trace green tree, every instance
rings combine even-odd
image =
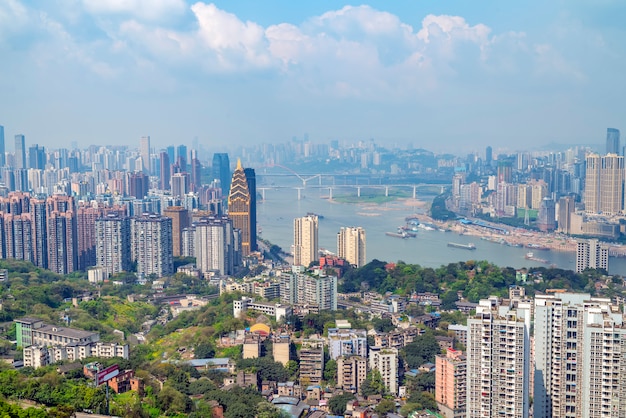
[[[403,350],[405,361],[410,368],[416,368],[425,363],[434,363],[436,355],[441,353],[441,349],[437,341],[431,332],[427,332],[426,334],[419,336],[411,343],[406,346]]]
[[[379,415],[383,416],[388,413],[394,412],[396,409],[396,405],[394,400],[388,399],[382,399],[379,404],[375,407],[375,413],[376,411]]]
[[[350,393],[345,393],[333,396],[329,401],[329,407],[331,412],[335,415],[339,415],[343,416],[346,409],[347,404],[350,400],[355,399],[354,395]]]
[[[213,358],[215,354],[215,350],[214,348],[210,343],[206,342],[202,342],[195,347],[194,352],[195,358],[201,359],[212,358]]]
[[[337,363],[335,360],[331,359],[330,360],[326,362],[324,369],[324,379],[328,382],[333,382],[336,380],[337,370]]]
[[[286,364],[286,366],[285,367],[289,375],[289,377],[293,377],[296,376],[299,370],[299,366],[297,361],[293,360],[289,360]]]
[[[257,409],[256,418],[288,418],[289,414],[272,404],[266,401],[258,403]]]
[[[366,378],[363,382],[361,386],[361,394],[364,396],[379,395],[383,396],[386,392],[384,382],[380,373],[376,368],[367,373]]]

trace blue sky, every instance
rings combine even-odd
[[[179,0],[5,0],[0,3],[0,119],[9,145],[14,134],[24,133],[28,142],[54,147],[77,141],[82,144],[137,144],[141,135],[150,135],[156,148],[197,139],[207,148],[266,142],[284,142],[307,133],[314,143],[337,139],[347,144],[372,138],[382,145],[407,144],[443,152],[482,151],[487,144],[505,152],[538,147],[548,143],[569,144],[602,143],[607,127],[625,128],[626,60],[626,3],[612,0],[503,2],[499,1],[372,1],[365,3],[233,0],[210,3]]]

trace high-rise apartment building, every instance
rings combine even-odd
[[[48,217],[47,221],[48,233],[48,247],[49,251],[48,258],[48,268],[53,271],[59,274],[68,274],[78,269],[77,244],[77,233],[76,216],[74,211],[69,211],[63,212],[53,211]]]
[[[140,138],[140,145],[139,150],[140,156],[142,163],[142,172],[148,175],[148,176],[152,174],[151,171],[150,147],[150,136],[144,136]]]
[[[215,153],[213,156],[212,164],[211,181],[216,180],[216,179],[220,181],[220,188],[224,197],[229,195],[231,179],[230,166],[229,158],[227,153]]]
[[[3,227],[4,245],[5,249],[3,252],[6,257],[33,262],[34,260],[34,255],[32,233],[32,222],[30,213],[24,213],[18,214],[8,213],[3,216]]]
[[[294,219],[294,260],[292,264],[307,267],[314,261],[318,260],[319,255],[318,244],[318,225],[319,223],[317,215],[308,215],[303,217]]]
[[[507,305],[503,305],[501,300],[496,297],[492,297],[486,300],[481,300],[475,314],[468,319],[467,366],[467,398],[466,403],[467,417],[482,417],[527,418],[529,414],[530,338],[531,303],[517,303],[517,308]]]
[[[256,243],[252,244],[253,235],[252,228],[256,228],[256,225],[252,225],[251,213],[252,209],[252,200],[246,175],[239,159],[237,165],[232,177],[230,193],[228,199],[228,216],[233,222],[233,227],[240,230],[241,248],[241,255],[245,257],[251,254],[252,248],[256,248]]]
[[[610,299],[593,298],[588,294],[559,293],[552,295],[538,295],[535,299],[534,346],[535,366],[533,415],[540,418],[617,417],[626,416],[626,375],[623,370],[626,363],[626,330],[623,314],[618,306],[612,305]]]
[[[367,358],[360,356],[341,356],[336,359],[337,365],[337,386],[345,391],[350,391],[354,393],[358,393],[367,375]]]
[[[96,221],[96,265],[102,267],[107,277],[121,272],[130,270],[131,266],[131,252],[130,237],[131,233],[130,224],[130,218],[116,212],[110,212]]]
[[[620,130],[613,128],[607,128],[606,145],[606,154],[615,154],[619,155],[621,151],[620,146]]]
[[[598,213],[600,210],[600,184],[601,162],[601,157],[597,154],[592,153],[587,155],[585,159],[586,163],[585,180],[584,197],[585,211],[588,213]]]
[[[580,240],[577,242],[576,257],[576,272],[579,273],[588,268],[600,269],[604,269],[608,271],[609,255],[609,246],[598,241],[599,240],[591,239],[589,240]]]
[[[398,350],[395,348],[385,348],[374,346],[369,349],[369,370],[378,370],[384,383],[386,390],[396,397],[398,393],[398,381],[399,377],[398,372]]]
[[[96,220],[103,216],[101,208],[83,205],[79,205],[76,212],[77,232],[77,249],[78,269],[84,270],[88,267],[96,265]]]
[[[339,232],[337,235],[337,252],[339,257],[344,259],[356,267],[363,267],[366,263],[366,237],[365,230],[361,227],[341,227]]]
[[[234,242],[232,220],[225,216],[214,216],[207,218],[203,218],[199,221],[194,223],[195,234],[194,247],[197,268],[204,274],[211,273],[222,276],[233,274],[234,270]]]
[[[47,214],[46,201],[43,199],[30,199],[30,211],[32,223],[33,255],[34,256],[33,263],[38,266],[44,268],[48,268],[48,245]]]
[[[141,279],[151,275],[161,277],[173,274],[172,233],[172,219],[166,216],[162,216],[155,214],[145,214],[141,216],[136,216],[131,219],[131,259],[137,263],[137,274]]]
[[[15,167],[13,168],[19,169],[23,169],[27,168],[26,150],[25,139],[24,135],[20,134],[15,135]]]
[[[436,356],[435,365],[435,399],[441,413],[447,418],[464,418],[466,415],[466,400],[467,394],[466,390],[467,368],[466,358],[463,352],[448,347],[445,355],[440,355]]]
[[[601,213],[609,215],[615,215],[621,213],[624,208],[624,194],[623,190],[624,182],[624,157],[616,154],[610,154],[601,157],[597,154],[589,154],[586,158],[585,193],[584,192],[585,211],[588,213]]]
[[[302,267],[293,266],[293,270],[290,274],[286,273],[281,274],[280,290],[281,302],[288,304],[309,304],[318,306],[320,310],[337,310],[337,276],[317,276],[305,274]]]
[[[313,276],[305,274],[299,274],[297,278],[298,301],[300,303],[317,305],[320,310],[337,310],[337,276]]]
[[[172,231],[173,253],[173,257],[180,257],[183,253],[183,247],[182,234],[184,229],[190,226],[189,211],[185,208],[181,206],[171,206],[163,210],[163,215],[172,219]]]

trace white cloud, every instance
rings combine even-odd
[[[69,59],[104,77],[137,77],[137,82],[146,83],[163,76],[184,83],[187,78],[200,79],[212,74],[258,74],[262,72],[281,76],[277,80],[296,95],[302,90],[317,96],[355,97],[376,100],[410,97],[448,85],[465,77],[475,83],[497,76],[502,79],[527,74],[547,78],[555,74],[566,74],[572,80],[581,80],[585,73],[575,66],[553,44],[534,44],[524,33],[508,32],[495,34],[485,23],[471,24],[461,16],[427,15],[416,29],[405,23],[396,15],[367,6],[348,6],[312,17],[301,24],[281,23],[265,27],[253,21],[245,21],[213,4],[201,2],[188,6],[181,0],[81,0],[88,11],[97,17],[89,23],[99,25],[98,39],[85,39],[73,34],[74,22],[65,24],[26,8],[15,0],[8,0],[0,6],[0,42],[7,30],[3,23],[12,22],[16,28],[31,26],[51,36],[37,44],[38,63]],[[194,19],[179,28],[168,27],[165,22],[172,15]],[[145,71],[150,71],[155,78],[145,78]]]
[[[26,7],[16,0],[7,0],[0,3],[0,43],[10,35],[26,27],[27,24],[30,19],[29,13]]]
[[[95,14],[116,15],[114,14],[129,15],[141,19],[152,21],[166,20],[173,15],[178,15],[183,14],[187,7],[184,0],[83,0],[84,7],[89,12]]]
[[[265,67],[270,64],[270,58],[267,48],[267,44],[263,27],[253,22],[243,22],[235,15],[219,9],[213,4],[206,4],[198,2],[190,8],[195,15],[198,22],[199,28],[197,35],[204,44],[217,55],[219,62],[230,69],[234,69],[236,65],[246,65]]]

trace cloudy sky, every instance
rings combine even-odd
[[[71,140],[84,144],[138,144],[139,136],[150,135],[155,147],[188,142],[196,138],[207,147],[266,142],[285,142],[306,133],[314,143],[337,139],[346,143],[372,138],[380,144],[411,144],[439,151],[481,150],[486,146],[514,150],[546,144],[602,143],[607,126],[626,129],[625,97],[626,93],[626,3],[620,0],[486,1],[370,1],[364,4],[331,1],[255,0],[227,0],[210,3],[175,0],[1,0],[0,5],[0,124],[4,125],[8,151],[12,151],[13,134],[24,133],[28,144],[37,143],[51,147],[68,146]]]

